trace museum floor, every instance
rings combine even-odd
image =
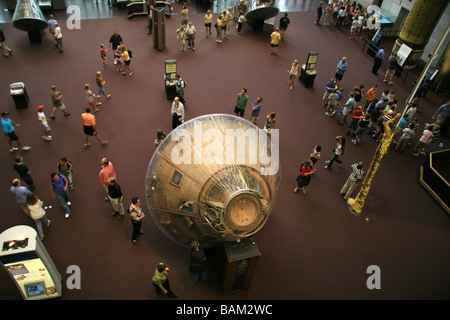
[[[361,144],[354,146],[348,138],[342,166],[335,165],[331,170],[324,169],[324,162],[331,157],[335,136],[346,134],[346,128],[337,124],[336,119],[325,117],[321,102],[324,85],[334,74],[337,62],[346,55],[350,67],[341,84],[347,95],[355,85],[365,84],[366,89],[377,83],[380,92],[388,86],[382,83],[383,65],[379,77],[370,73],[374,59],[363,50],[363,40],[348,38],[348,30],[312,24],[315,18],[315,3],[304,10],[290,10],[291,25],[275,56],[270,55],[269,37],[273,27],[267,26],[259,33],[244,25],[242,36],[232,32],[231,38],[220,44],[204,34],[202,9],[189,17],[197,28],[196,51],[178,52],[174,31],[179,27],[179,16],[166,19],[166,48],[161,52],[153,49],[151,36],[147,35],[145,16],[129,19],[118,9],[103,19],[92,18],[81,21],[81,29],[71,31],[62,23],[65,52],[59,54],[47,32],[41,45],[31,45],[26,34],[7,23],[0,25],[14,54],[9,58],[0,58],[0,101],[13,120],[22,125],[16,129],[23,142],[33,148],[22,154],[37,185],[35,192],[46,204],[54,207],[47,212],[52,222],[50,228],[45,230],[45,245],[63,277],[63,300],[158,300],[150,281],[157,263],[163,261],[169,266],[171,286],[181,299],[192,300],[331,300],[450,299],[450,217],[418,183],[419,168],[425,158],[414,159],[409,148],[402,154],[391,149],[384,159],[373,182],[361,216],[351,215],[339,191],[350,173],[350,165],[363,160],[368,168],[377,145],[369,135],[364,136]],[[208,113],[232,113],[237,93],[245,86],[251,102],[259,95],[264,98],[259,127],[268,112],[276,111],[280,140],[282,180],[275,207],[266,225],[254,236],[261,255],[250,289],[234,294],[222,294],[219,281],[212,265],[207,283],[194,283],[188,271],[189,251],[166,238],[148,214],[143,224],[144,233],[136,247],[131,244],[131,224],[127,218],[120,220],[111,217],[112,207],[104,199],[104,190],[98,180],[101,157],[108,157],[113,163],[128,206],[133,196],[145,197],[144,180],[150,159],[155,149],[154,142],[157,128],[169,132],[171,128],[170,103],[164,93],[164,62],[176,58],[179,72],[188,83],[186,94],[186,120]],[[104,149],[93,139],[91,149],[84,150],[80,115],[86,106],[83,85],[88,82],[95,88],[95,73],[99,69],[107,82],[105,90],[113,95],[96,114],[98,133],[110,143]],[[35,227],[34,222],[24,215],[9,192],[10,181],[17,176],[12,166],[16,155],[9,152],[4,138],[0,156],[2,213],[0,219],[0,230],[23,224]],[[72,216],[66,220],[59,204],[50,195],[49,177],[61,156],[69,158],[74,166],[75,191],[71,192]],[[127,47],[133,51],[132,78],[116,72],[109,52],[109,68],[102,68],[98,46],[107,42],[114,29],[119,30]],[[54,140],[48,143],[41,138],[42,130],[37,121],[36,106],[44,104],[47,117],[51,112],[49,90],[54,83],[62,91],[64,104],[73,115],[64,119],[61,112],[50,123]],[[319,52],[314,88],[304,88],[299,82],[289,91],[287,71],[295,58],[304,63],[310,50]],[[293,192],[300,163],[307,159],[316,143],[322,145],[322,156],[306,196]],[[29,109],[16,109],[9,93],[9,83],[24,81],[30,100]],[[444,99],[432,91],[421,104],[420,132]],[[21,300],[20,295],[3,269],[0,273],[0,300]],[[67,268],[75,264],[81,268],[81,290],[70,290],[66,288]],[[367,267],[378,265],[381,271],[381,290],[369,290],[366,285]],[[411,89],[411,81],[396,76],[394,86],[400,104],[406,100]],[[181,10],[180,4],[175,4],[175,13]],[[62,22],[65,14],[55,13]],[[444,146],[448,147],[449,140],[443,137]]]

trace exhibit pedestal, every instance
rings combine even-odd
[[[253,237],[249,237],[237,242],[225,242],[217,246],[217,265],[223,293],[235,293],[249,288],[256,269],[257,263],[261,254],[255,242]]]
[[[315,78],[317,74],[316,70],[305,70],[304,64],[301,69],[301,74],[299,78],[299,81],[305,88],[309,88],[314,86],[314,84]]]

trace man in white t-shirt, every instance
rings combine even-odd
[[[55,28],[54,32],[55,32],[53,37],[54,37],[56,44],[57,48],[59,49],[59,53],[61,53],[64,51],[62,43],[62,38],[63,38],[62,34],[61,29],[58,23],[56,23],[54,24]]]

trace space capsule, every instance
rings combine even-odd
[[[20,30],[29,32],[32,31],[39,31],[48,28],[48,24],[43,13],[42,12],[37,1],[35,0],[18,0],[11,22],[14,27]]]
[[[145,181],[145,190],[148,207],[152,217],[162,232],[178,244],[188,247],[194,241],[198,241],[206,248],[225,241],[237,241],[255,234],[264,226],[267,221],[275,202],[281,179],[281,171],[278,153],[278,132],[274,130],[269,137],[265,131],[260,129],[245,119],[231,115],[221,114],[214,114],[201,116],[186,122],[169,133],[156,149],[149,163]]]

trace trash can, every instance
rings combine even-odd
[[[16,108],[19,109],[24,108],[28,108],[28,104],[29,100],[26,90],[25,85],[23,82],[18,82],[10,84],[10,93],[14,101]]]

